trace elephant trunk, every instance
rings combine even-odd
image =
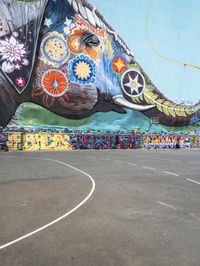
[[[121,100],[121,105],[127,108],[141,111],[145,115],[150,118],[157,118],[160,124],[167,126],[176,126],[180,127],[190,125],[196,123],[200,121],[200,101],[195,104],[191,105],[187,105],[183,103],[177,103],[168,99],[164,94],[159,91],[149,78],[145,72],[137,62],[136,62],[133,57],[131,59],[132,63],[131,65],[137,72],[143,76],[144,84],[143,92],[138,95],[134,95],[133,97],[128,97],[125,93],[123,96],[124,100]],[[124,104],[128,101],[130,105]],[[140,108],[133,108],[136,107],[140,106]]]
[[[142,72],[145,78],[146,84],[146,85],[143,96],[143,101],[146,103],[155,105],[155,108],[142,112],[147,116],[151,118],[153,117],[157,117],[160,124],[162,124],[166,126],[174,126],[179,127],[191,125],[200,121],[200,101],[195,104],[188,105],[184,103],[177,103],[168,99],[165,95],[160,92],[151,81],[143,70],[142,71]]]

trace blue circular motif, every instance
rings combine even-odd
[[[91,84],[95,83],[96,79],[96,65],[94,61],[87,56],[81,54],[68,63],[67,69],[69,73],[70,79],[72,82],[77,83],[83,85],[87,84]],[[88,72],[87,77],[86,75],[85,78],[83,73],[82,78],[77,71],[77,69],[80,65],[84,66],[87,68]],[[79,70],[80,73],[81,69],[81,67]],[[84,73],[84,68],[83,71]]]

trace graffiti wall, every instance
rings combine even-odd
[[[161,134],[149,134],[143,134],[139,131],[134,132],[113,134],[111,133],[87,133],[83,134],[79,133],[72,133],[68,134],[58,133],[42,133],[14,132],[4,133],[6,132],[0,134],[0,150],[16,150],[33,151],[44,150],[69,151],[78,149],[83,150],[89,149],[98,150],[125,149],[129,149],[133,150],[138,149],[175,149],[178,142],[181,148],[199,148],[200,142],[200,137],[197,135]]]
[[[144,146],[143,144],[144,149],[172,149],[176,148],[177,142],[181,143],[180,144],[180,148],[198,148],[199,146],[198,142],[199,140],[198,136],[177,135],[166,135],[148,134],[144,136]]]
[[[70,134],[70,142],[74,149],[95,149],[99,150],[106,149],[138,149],[142,147],[142,137],[141,133],[137,132],[139,133],[119,134]]]
[[[7,151],[8,150],[7,145],[7,143],[8,137],[6,133],[0,132],[0,151],[3,150]]]
[[[29,151],[34,150],[72,150],[72,147],[70,143],[70,139],[69,135],[65,134],[55,134],[57,133],[48,134],[42,133],[44,134],[25,133],[27,134],[23,134],[23,150]]]
[[[8,141],[7,143],[9,150],[22,150],[23,146],[23,133],[19,132],[9,132],[8,135]]]
[[[70,139],[69,135],[65,134],[53,133],[50,134],[46,133],[31,133],[12,132],[8,133],[8,141],[7,143],[9,150],[22,150],[27,151],[48,150],[54,150],[61,151],[72,150],[72,146],[70,143]]]
[[[93,5],[84,0],[39,0],[35,1],[29,0],[0,0],[1,13],[0,46],[0,126],[6,126],[12,118],[20,104],[30,102],[42,107],[62,117],[73,120],[80,120],[89,118],[97,112],[108,112],[112,111],[127,116],[127,109],[138,111],[149,118],[157,117],[160,124],[174,127],[191,125],[200,121],[200,113],[199,94],[195,95],[197,103],[187,105],[184,101],[178,102],[168,99],[153,83],[135,56],[134,45],[129,49],[125,42]],[[131,34],[142,40],[142,31],[137,29]],[[138,16],[138,10],[132,7],[132,17]],[[122,5],[121,1],[117,1],[118,9]],[[117,4],[111,1],[114,9]],[[128,22],[123,27],[129,28]],[[189,68],[189,64],[183,64]],[[194,69],[196,65],[191,65]]]

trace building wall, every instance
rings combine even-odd
[[[23,133],[19,132],[11,132],[13,133],[8,133],[8,140],[7,144],[9,148],[9,150],[21,150],[22,148],[22,143]]]
[[[10,150],[23,150],[27,151],[46,150],[72,150],[72,146],[70,143],[70,139],[69,135],[65,134],[54,133],[50,134],[46,133],[8,133],[8,145]]]

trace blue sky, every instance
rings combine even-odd
[[[189,68],[185,68],[181,65],[163,60],[156,55],[149,44],[146,32],[146,12],[150,7],[149,18],[149,32],[154,45],[159,52],[163,55],[178,60],[195,65],[200,66],[200,21],[199,16],[200,4],[200,0],[169,0],[165,1],[159,0],[128,0],[124,1],[118,0],[89,0],[103,15],[106,19],[122,37],[135,56],[137,60],[142,66],[156,86],[167,96],[172,99],[180,98],[191,101],[196,101],[200,99],[200,70]]]

